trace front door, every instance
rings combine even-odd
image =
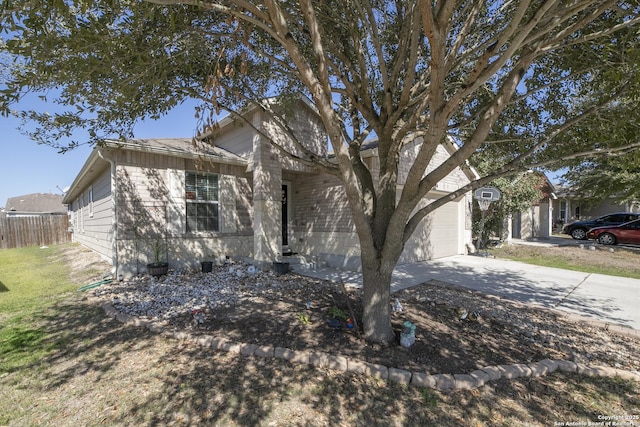
[[[282,210],[281,208],[282,216],[282,222],[281,226],[282,232],[282,246],[285,253],[289,251],[288,244],[289,246],[288,229],[288,185],[283,183],[282,188]]]
[[[520,211],[518,211],[513,215],[512,220],[512,238],[520,239],[521,237],[522,229],[521,231],[522,225],[522,215]]]

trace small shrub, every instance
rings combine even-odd
[[[349,318],[349,315],[342,310],[335,306],[332,306],[328,311],[329,316],[330,316],[335,319],[339,319],[346,320]]]
[[[297,314],[297,316],[299,320],[303,325],[307,326],[311,324],[311,321],[309,315],[306,313],[301,312]]]

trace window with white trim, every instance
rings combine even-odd
[[[84,196],[80,195],[78,202],[79,223],[79,227],[78,227],[81,232],[84,232]]]
[[[219,222],[219,180],[218,175],[212,174],[205,174],[186,171],[185,176],[186,221],[186,232],[208,232],[219,231],[220,226]]]
[[[93,196],[93,186],[92,184],[89,188],[89,194],[88,192],[89,202],[89,217],[93,217],[94,213],[94,206],[93,201],[94,203]]]

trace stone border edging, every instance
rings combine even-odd
[[[557,371],[569,373],[576,373],[588,376],[615,377],[640,382],[640,372],[623,370],[605,366],[590,366],[569,361],[545,359],[527,364],[519,364],[490,366],[479,369],[467,374],[429,374],[409,371],[361,361],[356,359],[349,359],[344,356],[305,350],[292,350],[287,348],[232,342],[223,337],[215,337],[208,335],[195,336],[183,331],[171,332],[158,323],[118,312],[109,302],[100,305],[107,316],[122,323],[145,328],[152,332],[176,339],[190,341],[202,347],[225,351],[245,356],[254,356],[264,358],[276,358],[299,364],[305,364],[347,372],[368,375],[392,382],[440,390],[459,389],[476,389],[491,381],[502,379],[514,379],[524,377],[540,377]],[[100,304],[100,298],[87,297],[90,302]]]

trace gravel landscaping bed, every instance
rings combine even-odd
[[[530,363],[545,359],[566,360],[593,366],[602,365],[632,371],[640,371],[640,357],[637,337],[622,335],[591,323],[571,320],[561,313],[523,305],[457,288],[442,282],[433,281],[393,294],[392,303],[398,302],[402,309],[394,312],[392,323],[399,336],[404,320],[416,324],[416,343],[409,348],[404,348],[397,343],[387,346],[369,344],[362,339],[357,327],[350,329],[345,317],[354,317],[357,326],[362,312],[360,289],[345,289],[336,284],[295,274],[277,275],[241,263],[215,267],[212,273],[175,272],[159,279],[143,276],[98,287],[91,292],[101,299],[112,303],[118,311],[144,319],[161,322],[166,329],[205,335],[222,336],[236,342],[283,347],[296,350],[310,350],[345,356],[400,369],[431,374],[469,372],[491,365]],[[339,317],[336,326],[330,326],[328,322],[333,316]]]

